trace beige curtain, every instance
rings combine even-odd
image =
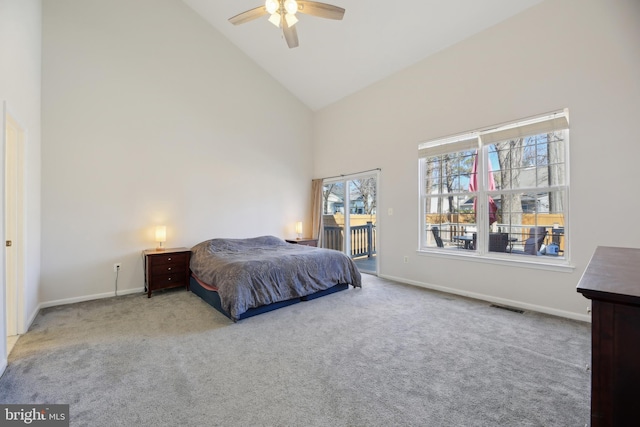
[[[313,238],[318,238],[318,247],[322,247],[322,240],[323,216],[322,212],[323,206],[323,200],[322,196],[323,188],[323,179],[314,179],[312,182],[312,230]]]

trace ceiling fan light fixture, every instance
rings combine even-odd
[[[280,27],[281,20],[281,16],[280,14],[276,12],[277,13],[273,13],[268,20],[274,25],[277,27]]]
[[[285,0],[284,3],[284,7],[288,14],[295,15],[295,14],[298,10],[298,5],[296,1],[297,0]]]
[[[270,14],[274,14],[279,8],[279,1],[277,0],[266,0],[265,3],[265,7],[268,13]]]
[[[292,27],[299,21],[297,17],[294,14],[288,13],[285,15],[285,19],[287,23],[288,27]]]
[[[298,20],[296,13],[300,13],[317,17],[335,20],[342,20],[346,9],[340,7],[311,0],[262,0],[263,6],[259,6],[245,11],[229,18],[229,22],[233,25],[238,25],[243,24],[264,16],[269,15],[268,20],[277,27],[282,29],[283,36],[289,48],[294,48],[299,46],[296,27]]]

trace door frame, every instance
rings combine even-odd
[[[25,222],[24,218],[25,212],[25,187],[24,183],[25,155],[27,136],[26,129],[9,108],[4,100],[2,114],[2,160],[3,164],[2,191],[3,215],[2,234],[4,243],[10,237],[12,241],[12,248],[15,259],[12,266],[7,264],[7,246],[3,244],[3,252],[2,263],[3,267],[2,282],[3,302],[6,312],[2,320],[3,339],[10,335],[16,335],[24,333],[24,324],[25,250]],[[10,199],[7,193],[8,180],[7,179],[10,172],[7,167],[8,162],[14,159],[15,200]],[[11,153],[10,142],[7,137],[10,125],[17,131],[15,151]],[[15,224],[10,224],[14,232],[7,230],[8,211],[15,208]],[[12,273],[15,277],[15,287],[10,290],[8,280]],[[7,319],[10,314],[15,321],[10,324]],[[9,206],[11,202],[15,206]]]

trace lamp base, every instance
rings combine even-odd
[[[163,251],[165,250],[165,246],[164,248],[162,244],[160,241],[158,248],[157,246],[156,251]]]

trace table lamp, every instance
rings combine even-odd
[[[158,241],[158,246],[156,250],[160,251],[164,250],[163,243],[166,242],[166,226],[157,226],[155,230],[155,239],[157,243]]]

